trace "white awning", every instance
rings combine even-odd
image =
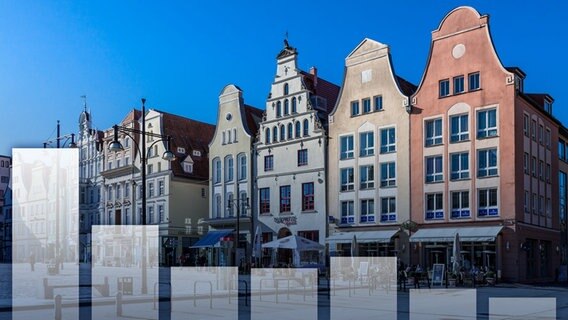
[[[355,235],[357,243],[370,243],[374,242],[379,243],[387,243],[391,242],[392,237],[400,230],[398,228],[393,230],[387,230],[365,231],[340,232],[332,235],[327,238],[326,242],[330,244],[347,243],[351,243],[353,239],[353,235]]]
[[[503,227],[501,226],[492,226],[490,227],[469,227],[447,228],[436,228],[420,229],[410,237],[410,242],[454,242],[455,234],[459,233],[460,242],[494,242],[497,236],[501,231]]]

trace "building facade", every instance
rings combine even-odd
[[[6,262],[11,261],[11,244],[12,208],[12,201],[11,199],[12,195],[10,186],[11,172],[11,157],[0,155],[0,262]]]
[[[456,232],[461,236],[464,267],[486,268],[495,271],[498,278],[511,281],[554,280],[554,268],[559,262],[558,246],[560,238],[558,212],[558,170],[557,151],[550,143],[557,141],[559,122],[552,117],[550,96],[525,94],[523,86],[524,74],[519,68],[504,68],[494,48],[489,31],[489,18],[468,7],[459,7],[450,12],[432,34],[431,48],[426,69],[417,92],[412,96],[410,174],[411,206],[411,219],[421,227],[411,238],[414,263],[430,266],[434,263],[451,263],[451,243]]]
[[[290,235],[297,235],[324,244],[327,233],[327,223],[326,190],[327,118],[329,111],[335,104],[339,90],[338,86],[318,77],[316,68],[312,68],[309,73],[299,69],[297,62],[298,52],[285,41],[284,49],[278,54],[276,73],[266,105],[265,118],[260,122],[259,139],[255,146],[256,154],[255,160],[257,169],[256,188],[257,200],[254,204],[259,223],[263,228],[262,243]],[[277,259],[281,263],[292,263],[291,253],[283,251]],[[318,255],[299,257],[304,261],[320,261]],[[270,264],[270,256],[263,257],[263,264]]]
[[[250,245],[254,233],[251,206],[256,198],[253,192],[253,182],[255,175],[255,170],[253,166],[253,143],[257,137],[258,125],[262,118],[262,111],[244,104],[242,91],[234,85],[227,85],[220,94],[216,130],[209,146],[210,156],[209,174],[211,178],[209,184],[210,193],[208,226],[215,230],[236,230],[238,214],[239,229],[237,257],[232,257],[232,249],[235,245],[234,238],[224,237],[231,240],[219,243],[219,238],[214,239],[214,243],[202,244],[202,247],[221,246],[223,249],[212,252],[209,258],[216,265],[233,265],[236,260],[240,265],[246,257],[250,256]]]
[[[370,39],[364,39],[346,58],[345,73],[344,80],[336,107],[329,116],[328,210],[335,233],[328,238],[331,254],[349,255],[351,243],[355,234],[359,249],[359,254],[366,256],[397,256],[408,264],[408,235],[400,230],[401,223],[410,219],[410,183],[409,138],[410,106],[408,96],[414,92],[415,86],[396,75],[392,67],[388,46]]]

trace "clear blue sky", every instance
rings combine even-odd
[[[290,44],[298,48],[300,66],[305,70],[314,65],[318,67],[319,75],[341,85],[345,56],[365,37],[390,45],[396,71],[400,75],[418,85],[426,62],[432,32],[449,10],[460,5],[471,5],[481,13],[489,13],[493,39],[501,59],[506,66],[520,66],[527,74],[525,92],[548,92],[555,98],[554,115],[568,125],[567,93],[564,87],[564,75],[568,73],[564,47],[568,26],[565,2],[555,1],[430,1],[288,1],[284,2],[262,1],[251,5],[249,1],[154,1],[0,1],[0,154],[9,154],[12,147],[41,147],[44,140],[53,137],[57,118],[61,120],[63,134],[77,131],[78,116],[82,109],[81,95],[86,95],[97,128],[105,129],[120,121],[131,107],[140,107],[140,97],[147,97],[147,106],[215,124],[219,91],[228,83],[237,84],[243,91],[247,103],[263,109],[275,70],[275,56],[281,48],[284,35],[288,31]]]

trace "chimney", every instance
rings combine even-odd
[[[309,73],[313,75],[314,81],[314,88],[317,88],[318,77],[317,74],[317,68],[314,66],[313,65],[310,69]]]

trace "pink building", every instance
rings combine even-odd
[[[411,137],[411,219],[420,226],[410,237],[413,262],[429,268],[434,263],[452,264],[452,243],[456,233],[460,236],[462,265],[467,269],[474,267],[492,269],[498,278],[509,281],[553,281],[560,259],[559,249],[560,243],[558,195],[558,150],[554,144],[558,139],[559,121],[552,116],[552,98],[545,94],[529,94],[524,92],[523,83],[525,75],[519,68],[507,68],[503,66],[493,46],[489,30],[489,17],[469,7],[459,7],[450,12],[433,32],[430,52],[424,74],[417,91],[411,98],[413,108],[410,125]]]

